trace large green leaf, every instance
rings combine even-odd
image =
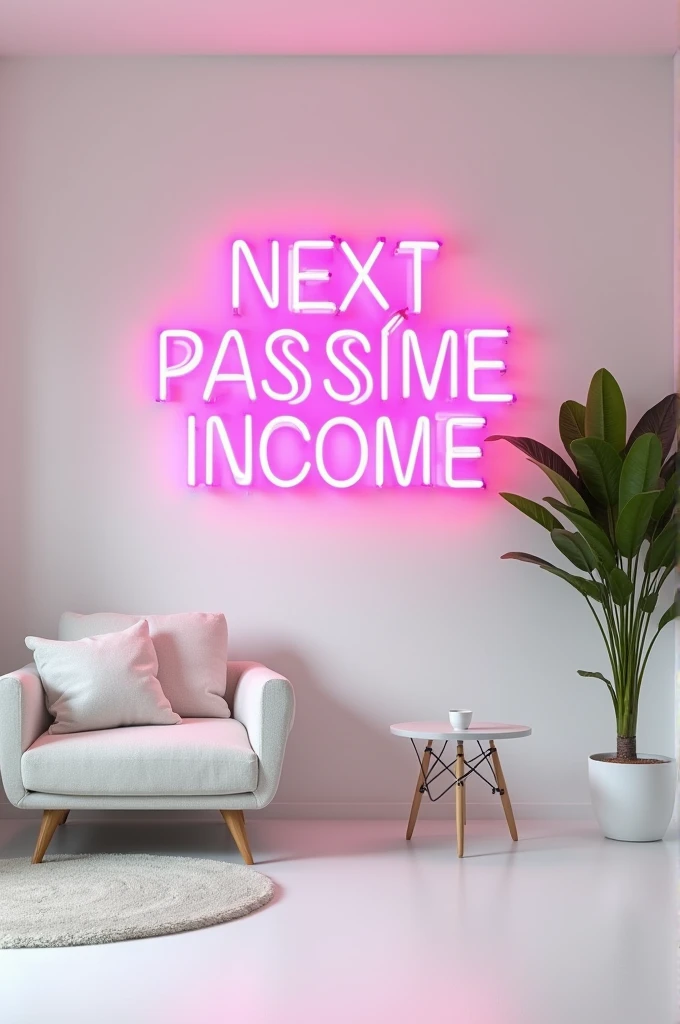
[[[562,528],[561,522],[540,504],[530,499],[508,492],[500,492],[500,496],[537,523],[549,531]]]
[[[640,601],[640,609],[647,614],[652,614],[656,607],[659,595],[657,591],[650,593]]]
[[[637,554],[643,541],[659,491],[649,491],[633,496],[619,512],[615,530],[616,542],[621,553],[624,557],[631,558]]]
[[[509,559],[518,560],[529,563],[538,565],[543,567],[547,566],[551,566],[551,563],[544,559],[525,552],[507,552],[501,556],[501,559]]]
[[[563,579],[585,596],[597,601],[601,601],[601,592],[598,583],[571,574],[561,569],[544,559],[524,552],[508,552],[501,556],[502,559],[513,559],[537,565],[541,568]]]
[[[579,676],[598,679],[604,682],[608,688],[614,704],[615,709],[618,711],[618,700],[616,693],[612,684],[602,673],[583,670],[577,670]]]
[[[668,480],[656,501],[652,513],[652,521],[656,522],[662,519],[675,503],[677,497],[678,487],[680,480],[680,473],[675,472]],[[660,482],[663,483],[663,478],[660,478]]]
[[[633,429],[626,445],[627,452],[638,437],[649,432],[656,434],[660,441],[662,448],[662,459],[666,458],[673,444],[675,438],[678,422],[678,396],[672,393],[664,398],[644,414]]]
[[[610,570],[616,563],[616,557],[614,549],[605,531],[588,515],[567,506],[553,498],[547,497],[543,499],[552,507],[563,514],[577,529],[587,542],[605,569]]]
[[[562,496],[567,504],[589,514],[589,510],[587,505],[581,495],[571,483],[558,473],[533,459],[529,459],[532,463],[540,468],[548,477]]]
[[[600,585],[590,580],[569,573],[554,566],[544,565],[540,567],[564,580],[577,590],[584,596],[596,601],[601,601],[601,594]]]
[[[609,442],[593,437],[586,437],[572,442],[572,453],[580,474],[588,490],[600,504],[614,507],[617,503],[622,462],[618,453]]]
[[[667,458],[661,469],[661,477],[666,481],[670,479],[674,472],[680,469],[678,465],[678,453],[676,452]]]
[[[658,628],[659,632],[666,625],[680,615],[680,595],[676,594],[676,597],[671,605],[661,617],[659,623]]]
[[[548,467],[562,476],[577,489],[581,486],[578,478],[572,469],[561,456],[548,447],[528,437],[504,435],[493,435],[486,438],[487,442],[506,440],[525,454],[533,461]]]
[[[591,548],[580,534],[561,529],[551,531],[551,539],[560,552],[580,570],[586,572],[593,572],[597,566],[597,560]]]
[[[572,441],[578,438],[585,436],[585,406],[578,402],[570,400],[563,403],[560,408],[559,415],[559,431],[561,439],[567,452],[571,454],[570,446]]]
[[[612,598],[617,605],[623,606],[627,603],[634,589],[633,583],[624,570],[616,565],[608,574],[607,578]]]
[[[591,678],[596,678],[606,683],[610,686],[612,685],[608,679],[601,674],[603,673],[583,670],[577,670],[577,674],[582,677]]]
[[[618,505],[622,509],[633,496],[644,492],[648,492],[657,488],[662,461],[662,449],[660,439],[653,433],[646,433],[637,437],[628,452],[624,460],[620,475]]]
[[[675,563],[678,534],[678,525],[677,518],[673,517],[651,544],[645,560],[645,571],[650,573],[655,572],[663,566],[668,568]]]
[[[606,441],[619,453],[626,445],[626,409],[621,389],[611,373],[604,368],[597,371],[592,378],[586,402],[585,423],[585,437],[596,438]]]

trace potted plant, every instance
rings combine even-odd
[[[676,774],[674,758],[637,753],[636,736],[639,698],[649,655],[662,629],[679,614],[678,598],[658,616],[659,593],[675,565],[677,536],[676,494],[679,480],[673,448],[676,439],[678,395],[668,395],[643,415],[628,437],[626,429],[626,408],[619,384],[607,369],[599,369],[592,378],[585,406],[572,400],[562,403],[559,415],[559,434],[574,467],[548,447],[530,438],[495,435],[488,441],[506,440],[516,447],[544,472],[560,496],[543,498],[545,505],[512,493],[502,493],[503,498],[548,531],[555,548],[569,563],[568,569],[526,552],[508,552],[501,557],[528,562],[563,580],[584,598],[600,631],[611,672],[579,670],[579,675],[599,679],[607,688],[614,707],[617,730],[616,752],[594,754],[589,757],[589,779],[594,809],[605,836],[619,840],[646,841],[661,839],[668,827],[674,803]]]

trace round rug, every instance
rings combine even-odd
[[[213,925],[246,915],[268,903],[274,894],[274,884],[269,878],[252,868],[214,860],[151,855],[97,854],[53,857],[35,866],[24,858],[0,860],[0,948],[53,947],[106,943],[169,934]]]

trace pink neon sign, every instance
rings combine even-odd
[[[484,487],[478,466],[483,454],[480,442],[487,420],[481,409],[514,401],[514,395],[497,389],[506,366],[498,351],[510,338],[507,327],[433,327],[424,317],[427,265],[439,257],[441,242],[430,239],[389,242],[383,236],[368,245],[353,245],[335,235],[318,239],[271,240],[256,247],[239,238],[229,248],[231,326],[217,333],[177,327],[160,330],[157,340],[158,402],[182,402],[185,417],[186,481],[191,486],[295,488],[314,484],[343,490],[362,485],[407,487],[429,485],[458,490]]]

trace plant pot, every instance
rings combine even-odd
[[[676,787],[676,763],[674,759],[657,755],[639,754],[639,758],[654,758],[661,763],[645,764],[633,764],[618,763],[600,759],[616,756],[610,753],[589,756],[589,782],[593,808],[603,834],[610,839],[633,842],[661,841],[667,829],[673,812]]]

